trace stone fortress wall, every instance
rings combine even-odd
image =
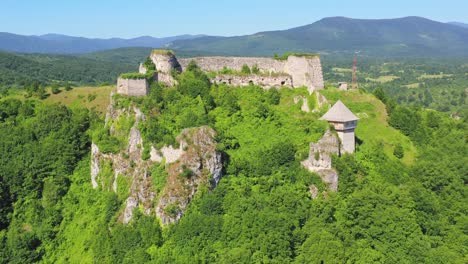
[[[131,96],[146,96],[149,92],[149,85],[147,80],[145,79],[126,79],[119,77],[117,83],[117,93],[126,95]]]
[[[259,85],[266,89],[273,87],[298,87],[305,86],[310,93],[314,91],[323,89],[324,85],[320,57],[312,55],[291,55],[286,59],[278,59],[262,57],[201,57],[177,59],[172,51],[164,50],[155,50],[151,53],[150,58],[154,64],[156,69],[154,80],[165,83],[170,86],[174,85],[176,82],[170,73],[173,71],[182,72],[192,60],[204,71],[218,72],[226,68],[237,71],[241,71],[243,65],[248,65],[251,69],[256,65],[262,74],[238,75],[219,74],[210,80],[214,83],[224,83],[235,86],[246,86],[252,84]],[[121,94],[132,96],[142,96],[148,94],[148,82],[144,79],[125,79],[119,78],[117,92]],[[147,70],[144,66],[140,64],[139,69],[139,73],[146,74]]]
[[[255,84],[260,86],[265,89],[269,89],[273,87],[280,87],[284,86],[289,87],[293,87],[292,78],[288,75],[257,75],[253,74],[247,75],[238,75],[240,76],[224,74],[220,74],[215,77],[211,79],[211,83],[222,84],[222,83],[234,86],[247,86],[251,84]]]
[[[272,58],[260,57],[200,57],[180,59],[179,62],[183,70],[193,60],[202,70],[209,71],[220,71],[225,67],[238,71],[241,71],[243,65],[248,65],[251,69],[255,64],[262,73],[272,73],[289,75],[292,84],[288,85],[286,80],[284,85],[292,87],[306,86],[310,92],[323,89],[324,85],[320,56],[304,56],[290,55],[287,59],[281,60]],[[276,78],[267,78],[273,81],[267,86],[271,87],[276,86],[282,86],[280,80],[280,85],[278,85]],[[242,80],[242,76],[233,76],[234,84],[239,83],[246,83]],[[258,84],[252,80],[253,84]]]

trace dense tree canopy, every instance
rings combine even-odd
[[[139,104],[147,119],[139,125],[146,145],[152,143],[157,147],[175,143],[175,138],[183,128],[205,125],[213,127],[217,133],[218,149],[226,155],[225,175],[214,190],[202,185],[179,223],[163,227],[155,216],[146,216],[137,207],[131,223],[125,225],[119,222],[118,215],[126,198],[117,193],[92,188],[90,181],[90,135],[102,146],[108,144],[107,152],[114,152],[123,147],[121,138],[103,132],[101,122],[93,112],[56,105],[45,105],[41,101],[4,98],[0,102],[0,261],[7,263],[239,263],[466,263],[467,245],[467,204],[466,190],[468,158],[466,140],[468,128],[465,120],[455,120],[440,112],[403,106],[393,106],[387,123],[371,111],[381,103],[371,95],[364,92],[346,93],[330,89],[325,92],[331,101],[350,95],[366,101],[348,99],[351,107],[362,117],[358,126],[365,127],[367,122],[373,122],[372,132],[382,129],[393,133],[374,135],[358,131],[359,141],[356,153],[333,158],[333,163],[339,174],[339,192],[328,192],[317,175],[302,168],[300,162],[308,155],[309,143],[317,141],[329,125],[318,119],[325,109],[317,113],[305,113],[292,101],[296,95],[308,96],[306,89],[265,90],[255,86],[234,88],[223,85],[210,85],[206,77],[195,65],[176,77],[180,84],[171,88],[154,83],[147,98],[114,97],[117,108],[133,103]],[[165,180],[164,166],[157,164],[152,171],[154,190],[159,191]],[[391,101],[383,90],[377,90],[376,96],[390,107]],[[313,200],[308,190],[312,183],[319,188],[319,196]],[[121,123],[121,130],[129,131],[128,123]]]

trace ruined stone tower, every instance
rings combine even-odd
[[[148,81],[144,78],[131,78],[123,76],[122,76],[118,78],[117,85],[117,93],[126,95],[131,96],[144,96],[148,95],[149,91],[149,86]]]
[[[165,83],[170,86],[174,85],[175,81],[171,74],[172,71],[182,72],[182,68],[173,52],[169,50],[153,50],[150,56],[150,58],[154,64],[157,72],[157,81]]]
[[[353,153],[355,150],[355,135],[354,131],[357,126],[357,122],[359,118],[354,115],[339,99],[329,110],[326,114],[321,117],[320,120],[325,120],[333,125],[341,141],[341,147],[340,149],[342,153]]]

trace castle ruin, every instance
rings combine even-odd
[[[172,87],[176,82],[172,76],[173,71],[180,72],[184,71],[192,60],[203,70],[207,72],[214,72],[216,75],[210,79],[212,83],[219,84],[223,83],[234,86],[247,86],[251,84],[259,85],[265,89],[276,87],[288,87],[295,88],[305,86],[311,94],[313,91],[323,89],[324,85],[321,63],[319,55],[303,54],[293,54],[281,59],[261,57],[201,57],[177,59],[174,53],[168,50],[153,50],[150,56],[150,58],[155,67],[156,71],[152,78],[156,81],[162,82]],[[132,96],[140,96],[147,95],[149,83],[144,76],[149,72],[143,64],[140,64],[139,69],[140,78],[122,76],[118,80],[118,86],[117,93]],[[222,73],[223,70],[228,69],[237,72],[241,72],[243,65],[247,65],[251,69],[256,68],[258,73],[246,74],[230,74]]]

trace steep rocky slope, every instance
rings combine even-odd
[[[111,136],[123,139],[124,145],[119,151],[109,152],[101,151],[98,143],[93,142],[91,152],[91,180],[93,188],[99,188],[103,190],[116,192],[120,196],[126,196],[125,203],[119,218],[124,223],[128,223],[132,218],[134,209],[140,207],[146,215],[156,214],[164,224],[172,223],[180,219],[189,203],[198,190],[200,186],[204,185],[210,188],[216,187],[222,175],[223,164],[222,154],[216,150],[215,131],[207,126],[185,129],[177,138],[178,148],[171,146],[164,146],[158,150],[151,144],[145,144],[139,127],[140,123],[145,121],[145,116],[139,108],[133,105],[123,108],[115,108],[116,103],[112,101],[106,116],[105,129]],[[161,166],[165,175],[162,189],[158,191],[154,186],[152,172],[155,166]],[[150,146],[149,157],[144,156],[145,146]]]

